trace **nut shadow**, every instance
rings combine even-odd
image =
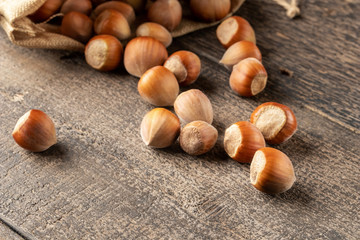
[[[270,145],[268,144],[269,147],[272,147],[284,152],[285,152],[288,157],[296,164],[296,162],[300,159],[304,159],[311,158],[312,155],[316,154],[317,150],[317,149],[316,145],[315,145],[309,141],[306,141],[304,137],[301,136],[301,133],[295,133],[289,140],[279,145]]]
[[[309,193],[309,190],[305,190],[307,189],[305,188],[309,186],[305,186],[300,182],[296,181],[291,189],[283,193],[277,194],[269,194],[258,191],[256,191],[257,196],[264,199],[268,200],[273,199],[279,200],[279,202],[287,202],[291,203],[295,206],[301,208],[306,208],[314,200]]]
[[[59,142],[52,146],[48,149],[42,152],[36,153],[33,154],[37,156],[37,160],[41,161],[50,162],[56,162],[60,163],[61,162],[63,163],[68,162],[70,161],[69,152],[69,148],[64,143],[60,142]]]

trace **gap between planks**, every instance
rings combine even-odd
[[[335,118],[330,116],[322,111],[311,106],[307,104],[303,105],[309,110],[314,112],[331,121],[357,134],[360,134],[360,130]]]
[[[12,231],[16,233],[18,235],[25,240],[37,240],[37,238],[36,238],[30,234],[22,230],[21,228],[17,227],[16,226],[13,222],[4,216],[0,213],[0,221]]]

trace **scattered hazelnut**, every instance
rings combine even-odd
[[[159,106],[172,106],[175,100],[179,93],[179,86],[177,81],[174,75],[169,70],[162,66],[155,66],[144,73],[140,79],[138,83],[138,90],[142,98],[146,101],[154,105]]]
[[[47,0],[42,6],[33,13],[28,16],[33,22],[38,23],[43,22],[47,20],[53,15],[58,12],[58,11],[63,3],[63,0]]]
[[[149,69],[155,66],[162,65],[168,56],[167,50],[163,44],[157,40],[151,37],[136,37],[130,41],[127,45],[125,49],[124,56],[124,64],[126,69],[128,73],[137,77],[141,77],[143,73]]]
[[[208,22],[212,22],[220,20],[224,18],[230,11],[231,5],[231,1],[229,0],[190,0],[190,6],[191,10],[194,14],[196,16],[200,19]]]
[[[264,67],[260,61],[255,58],[246,58],[234,66],[229,81],[231,89],[237,93],[242,96],[249,97],[254,96],[263,91],[266,85],[268,76],[266,71]]]
[[[60,12],[64,14],[66,14],[73,11],[78,12],[80,12],[86,15],[88,15],[91,13],[92,9],[92,2],[89,0],[66,0],[62,6]]]
[[[187,91],[180,94],[176,99],[174,103],[174,109],[176,113],[182,122],[186,124],[187,123],[198,120],[201,120],[211,124],[213,120],[213,109],[210,101],[206,95],[201,91],[197,89],[192,89]]]
[[[13,131],[12,135],[16,143],[21,147],[30,151],[35,152],[40,152],[44,151],[53,145],[57,142],[56,137],[56,132],[54,124],[52,120],[42,111],[33,109],[24,114],[17,122]]]
[[[61,28],[61,32],[62,34],[72,38],[83,43],[85,43],[91,38],[92,34],[93,23],[91,19],[86,15],[82,13],[78,12],[70,12],[66,14],[65,14],[62,21]]]
[[[285,153],[273,148],[266,147],[260,149],[255,153],[254,157],[250,166],[250,179],[253,186],[260,191],[270,194],[275,194],[284,192],[290,189],[293,185],[296,179],[292,163]]]
[[[179,139],[181,148],[187,153],[191,155],[200,155],[205,153],[211,150],[214,146],[217,140],[218,136],[218,131],[211,125],[206,122],[202,121],[194,121],[187,124],[181,131]]]
[[[222,64],[229,69],[231,69],[234,65],[238,63],[242,60],[252,57],[257,59],[260,61],[262,60],[262,56],[260,51],[256,45],[252,42],[248,41],[239,41],[230,46],[226,51],[220,61],[221,65]]]
[[[89,65],[95,69],[102,71],[110,71],[116,69],[119,65],[122,59],[123,52],[123,48],[121,43],[116,37],[109,35],[99,35],[90,39],[85,48],[85,57],[86,61]]]
[[[162,43],[163,43],[165,47],[169,47],[172,42],[172,37],[170,33],[166,28],[161,25],[157,23],[147,22],[145,22],[138,27],[136,31],[136,36],[140,37],[141,36],[147,36],[152,37],[158,40]]]
[[[118,11],[119,12],[125,17],[128,22],[129,25],[133,23],[135,20],[135,16],[134,9],[128,4],[123,2],[115,1],[110,1],[101,4],[94,9],[91,15],[92,18],[94,19],[105,10],[109,9]]]
[[[265,140],[270,144],[279,144],[287,140],[296,132],[297,128],[297,123],[296,118],[292,110],[288,107],[284,105],[278,103],[272,102],[267,102],[257,107],[251,115],[250,121],[261,131],[264,136]]]
[[[174,53],[165,61],[164,66],[172,72],[173,72],[177,79],[181,87],[182,86],[186,86],[191,84],[196,81],[200,73],[201,67],[201,63],[200,59],[195,53],[188,51],[178,51]]]
[[[256,151],[261,148],[265,147],[265,141],[263,136],[259,130],[251,123],[246,121],[241,121],[231,125],[230,127],[226,129],[224,139],[224,146],[225,150],[229,156],[233,159],[242,163],[250,163]]]
[[[96,17],[94,24],[94,31],[98,34],[103,34],[112,35],[116,37],[120,40],[123,40],[129,38],[131,34],[130,26],[129,26],[128,22],[124,16],[119,12],[115,10],[109,9],[107,9],[103,11]]]
[[[153,3],[150,7],[148,11],[148,18],[151,22],[155,22],[160,24],[166,28],[170,31],[172,31],[180,24],[182,17],[182,8],[178,0],[157,0],[157,1]]]
[[[177,116],[168,110],[163,108],[155,108],[146,114],[143,119],[141,125],[141,129],[140,131],[142,139],[146,145],[156,148],[164,148],[169,146],[174,143],[178,136],[180,132],[180,122]]]
[[[255,32],[254,31],[252,27],[249,23],[248,21],[241,17],[237,16],[232,16],[223,21],[217,28],[216,33],[218,39],[223,46],[223,47],[228,48],[233,44],[239,41],[243,41],[244,40],[252,42],[256,44]]]

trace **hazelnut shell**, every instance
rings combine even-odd
[[[296,132],[297,128],[297,121],[295,116],[292,110],[288,107],[284,105],[274,102],[268,102],[263,104],[262,104],[255,109],[251,115],[250,120],[262,133],[266,141],[270,144],[278,144],[282,143],[286,141]]]
[[[24,114],[17,122],[13,131],[12,135],[16,143],[21,147],[30,151],[35,152],[41,152],[46,150],[57,142],[56,137],[56,132],[55,127],[53,122],[48,115],[41,111],[33,109]]]
[[[192,89],[187,91],[180,94],[176,99],[174,103],[174,109],[176,113],[182,122],[186,124],[187,123],[198,120],[201,120],[211,124],[213,120],[213,109],[210,101],[206,95],[201,91],[197,89]]]
[[[242,163],[250,163],[256,151],[261,148],[265,147],[265,141],[263,136],[259,130],[251,123],[246,121],[241,121],[231,125],[231,126],[226,129],[224,139],[224,146],[225,150],[230,157],[235,160]]]
[[[217,37],[219,41],[223,46],[223,47],[227,49],[228,48],[235,43],[239,41],[243,41],[244,40],[252,42],[256,45],[256,40],[255,33],[252,27],[249,23],[248,21],[241,17],[237,16],[232,16],[223,21],[217,28],[216,33]]]
[[[172,106],[175,100],[179,93],[179,86],[174,74],[164,67],[162,66],[155,66],[144,73],[140,79],[138,83],[138,89],[139,93],[144,100],[156,106]]]
[[[141,123],[141,127],[140,131],[142,139],[146,145],[151,147],[158,148],[163,148],[168,147],[174,143],[178,136],[180,132],[180,122],[177,116],[168,110],[163,108],[155,108],[146,114],[143,119]]]
[[[266,85],[268,76],[266,71],[264,67],[260,61],[255,58],[246,58],[234,66],[232,72],[230,76],[229,82],[231,89],[237,93],[242,96],[249,97],[254,96],[263,91]]]
[[[292,163],[285,153],[273,148],[266,147],[260,149],[255,153],[254,157],[250,166],[250,180],[253,186],[260,191],[270,194],[276,194],[284,192],[290,189],[293,185],[296,180],[294,169]]]
[[[182,86],[187,86],[195,82],[197,79],[200,73],[201,69],[201,63],[200,59],[195,53],[188,51],[181,50],[181,51],[174,52],[169,58],[165,61],[164,66],[165,67],[174,73],[181,87]]]
[[[219,62],[229,69],[232,69],[234,65],[235,65],[240,62],[240,61],[250,57],[258,59],[260,61],[262,60],[262,56],[260,51],[257,46],[253,43],[249,41],[240,41],[235,43],[227,49],[222,58]]]
[[[125,48],[124,55],[124,62],[125,68],[129,74],[133,75],[137,77],[141,77],[147,70],[155,66],[162,65],[168,56],[167,50],[163,44],[157,40],[151,37],[136,37],[129,42]]]

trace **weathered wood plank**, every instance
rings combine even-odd
[[[227,159],[220,142],[213,152],[199,158],[187,157],[177,146],[166,150],[154,150],[144,147],[138,133],[141,116],[152,107],[143,103],[136,94],[136,81],[125,76],[120,78],[121,74],[102,74],[89,69],[76,57],[61,64],[60,53],[26,50],[14,48],[8,57],[25,54],[24,62],[7,61],[6,66],[23,67],[9,77],[13,81],[7,81],[2,85],[1,98],[3,110],[1,114],[2,158],[1,188],[2,196],[1,208],[6,216],[40,239],[62,236],[69,238],[107,238],[116,236],[127,237],[165,236],[169,234],[175,238],[187,237],[206,238],[259,238],[266,235],[272,238],[294,237],[300,232],[309,238],[323,235],[331,238],[348,239],[359,231],[357,209],[359,172],[358,167],[359,141],[356,134],[306,109],[291,105],[299,119],[300,125],[299,131],[291,141],[279,147],[293,159],[299,181],[292,190],[275,198],[256,192],[250,185],[248,179],[248,165],[242,165]],[[58,128],[59,144],[51,150],[42,154],[31,154],[20,149],[13,143],[9,134],[18,116],[14,113],[24,112],[29,107],[40,107],[52,116]],[[205,67],[202,79],[198,84],[213,99],[216,116],[216,125],[222,135],[225,127],[235,121],[247,119],[258,101],[239,98],[227,91],[225,95],[215,94],[223,91],[227,83],[219,81],[219,86],[200,84],[213,76],[211,62],[204,58]],[[68,74],[62,77],[59,69],[67,69]],[[16,102],[22,93],[26,93],[23,101]],[[344,195],[348,204],[343,205]],[[126,98],[120,95],[127,91]],[[343,143],[352,141],[353,145]]]
[[[332,65],[329,57],[336,49],[324,53],[326,57],[322,65],[314,53],[315,47],[298,43],[307,39],[312,43],[313,32],[295,33],[294,26],[305,29],[314,20],[323,21],[317,14],[325,8],[325,2],[304,1],[303,18],[294,22],[282,17],[282,10],[268,1],[248,1],[239,13],[249,17],[257,32],[259,45],[264,53],[264,61],[270,73],[270,82],[265,92],[257,97],[249,99],[238,97],[229,90],[228,81],[229,72],[216,63],[223,51],[214,37],[215,27],[176,40],[171,49],[190,49],[198,53],[203,63],[201,79],[192,86],[204,90],[214,104],[215,124],[221,136],[214,150],[200,157],[190,157],[183,153],[177,144],[166,150],[153,150],[144,146],[139,135],[139,126],[143,115],[153,107],[140,100],[136,89],[138,80],[127,75],[123,69],[113,73],[99,73],[87,67],[80,54],[18,48],[10,44],[1,31],[0,48],[4,50],[0,57],[0,142],[0,213],[30,236],[40,239],[170,239],[297,239],[355,239],[360,235],[359,202],[359,167],[360,139],[357,130],[359,122],[357,105],[359,85],[348,73],[355,69],[356,61],[343,61],[344,72],[339,71],[340,65]],[[221,143],[225,128],[234,122],[248,119],[253,109],[263,101],[276,101],[286,104],[294,110],[299,122],[299,130],[293,138],[278,148],[286,152],[293,161],[298,181],[290,191],[274,197],[257,192],[249,183],[249,166],[230,160],[225,154]],[[54,119],[60,142],[46,153],[30,154],[16,146],[11,138],[11,131],[17,119],[30,108],[41,108]],[[346,19],[349,11],[339,17],[349,29],[348,33],[338,30],[337,39],[344,38],[355,29]],[[319,74],[307,64],[310,59],[320,69],[329,65],[328,74]],[[278,67],[285,67],[295,72],[292,79],[281,74]],[[344,88],[335,89],[331,87],[343,77]],[[351,46],[347,53],[353,58],[359,49]],[[330,5],[334,7],[347,5],[333,1]],[[283,41],[284,36],[291,36],[294,42]],[[283,30],[277,34],[270,30],[274,27]],[[331,47],[333,43],[324,41],[323,46]],[[293,55],[306,50],[309,55]],[[325,25],[325,32],[330,31],[332,25]],[[355,10],[359,6],[348,2]]]
[[[22,240],[24,239],[15,232],[8,227],[5,223],[0,220],[0,239],[3,240]]]
[[[360,125],[360,91],[358,80],[360,73],[360,52],[359,43],[360,15],[355,13],[360,12],[360,5],[358,1],[302,1],[301,5],[302,13],[301,17],[290,21],[285,15],[282,8],[268,1],[254,1],[246,1],[238,14],[248,20],[253,26],[257,35],[257,43],[263,55],[263,62],[269,73],[269,83],[265,93],[257,98],[260,102],[269,101],[293,101],[298,105],[302,105],[350,129],[359,133]],[[218,42],[215,35],[215,28],[209,30],[205,30],[180,39],[177,43],[182,47],[190,49],[199,53],[215,62],[220,60],[224,50],[218,46]],[[282,75],[280,71],[283,67],[294,72],[293,78]],[[223,78],[228,78],[225,71],[219,75]]]

